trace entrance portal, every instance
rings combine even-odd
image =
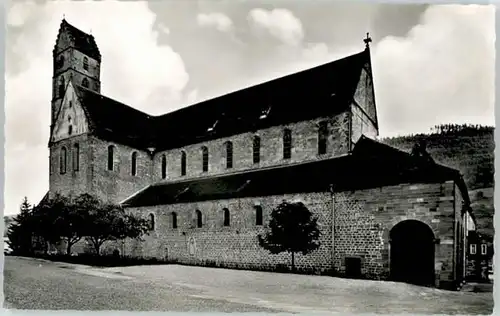
[[[428,225],[416,220],[407,220],[401,222],[394,226],[390,232],[390,272],[392,281],[396,281],[428,286],[435,284],[434,275],[434,258],[435,254],[434,241],[434,234]]]

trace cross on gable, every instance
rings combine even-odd
[[[366,33],[366,38],[363,40],[367,48],[368,46],[369,48],[369,43],[373,41],[372,40],[370,36],[369,37],[369,33]]]

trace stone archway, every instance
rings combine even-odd
[[[406,220],[399,223],[392,228],[390,232],[390,274],[391,280],[395,281],[428,286],[435,285],[435,275],[434,268],[435,256],[434,233],[428,225],[422,222],[415,220]]]

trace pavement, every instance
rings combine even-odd
[[[110,310],[200,312],[247,312],[324,314],[339,313],[381,313],[444,314],[491,314],[493,310],[493,293],[452,292],[400,283],[346,279],[323,276],[314,276],[170,265],[139,266],[112,268],[93,268],[87,266],[8,256],[5,260],[4,271],[4,291],[6,308],[35,309]]]

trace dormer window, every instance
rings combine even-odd
[[[87,70],[88,72],[89,67],[88,63],[88,59],[89,58],[85,57],[83,59],[83,66],[84,70]]]
[[[259,119],[263,119],[267,118],[271,110],[272,106],[271,104],[267,109],[265,109],[262,111],[260,116]]]
[[[219,121],[220,120],[216,120],[213,125],[214,126],[209,127],[207,130],[207,132],[212,132],[215,128]]]

